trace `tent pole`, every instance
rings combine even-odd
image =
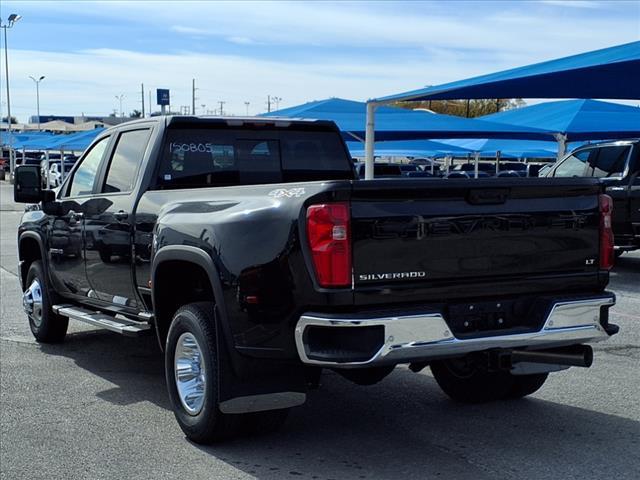
[[[64,163],[64,152],[61,148],[60,152],[61,164],[60,170],[61,174],[60,184],[62,184],[62,183],[64,179],[65,170]]]
[[[567,137],[565,134],[557,133],[558,134],[554,134],[554,136],[558,144],[557,161],[559,161],[565,156],[566,150],[566,145]]]
[[[46,189],[49,190],[51,186],[50,183],[50,163],[49,152],[47,149],[45,152],[45,158],[46,178]]]
[[[365,180],[370,180],[374,178],[374,156],[375,134],[375,111],[377,107],[377,104],[373,102],[367,102],[366,107],[366,119],[365,142]]]
[[[476,178],[477,179],[479,175],[479,160],[480,154],[479,152],[475,152],[474,157],[474,178]]]

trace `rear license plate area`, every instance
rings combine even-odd
[[[484,336],[493,334],[497,335],[511,333],[517,333],[538,330],[543,322],[548,303],[534,298],[506,299],[491,301],[474,302],[450,304],[447,309],[445,318],[454,335],[460,338],[480,335]]]

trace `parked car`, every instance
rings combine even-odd
[[[49,159],[49,184],[50,188],[56,188],[61,185],[63,178],[63,173],[61,167],[61,162],[58,154],[58,159]],[[77,157],[73,156],[65,156],[64,165],[64,179],[69,173],[75,164]],[[47,163],[46,159],[40,160],[41,172],[41,176],[43,184],[43,188],[46,188],[47,184]]]
[[[407,164],[401,164],[399,165],[402,175],[407,176],[408,176],[409,173],[421,171],[421,170],[417,165]]]
[[[539,177],[544,176],[544,172],[553,167],[554,163],[550,162],[531,162],[526,164],[527,166],[527,177]]]
[[[403,176],[403,172],[400,164],[377,162],[374,165],[374,176],[378,178],[386,178],[399,177]],[[360,179],[365,179],[365,162],[359,162],[356,166],[356,170],[357,174]]]
[[[153,329],[163,352],[168,394],[178,423],[189,439],[202,444],[223,439],[241,431],[274,429],[281,424],[290,408],[303,404],[310,385],[317,384],[321,369],[330,369],[361,386],[377,383],[401,363],[417,372],[429,365],[440,387],[455,400],[472,403],[524,397],[541,388],[550,373],[573,366],[590,367],[593,353],[589,343],[603,341],[619,331],[607,315],[616,298],[606,288],[613,259],[610,201],[597,178],[491,179],[433,181],[405,178],[358,181],[338,127],[326,121],[161,116],[122,124],[99,133],[57,192],[41,189],[40,166],[18,166],[14,188],[15,201],[29,203],[18,229],[19,280],[29,327],[38,342],[61,342],[71,318],[133,337]]]
[[[529,176],[528,173],[528,167],[526,163],[522,162],[499,162],[499,168],[500,172],[514,172],[518,176],[525,177]]]
[[[592,144],[577,148],[545,173],[545,177],[550,178],[573,177],[589,177],[598,178],[604,183],[606,193],[612,197],[614,203],[613,216],[613,226],[616,254],[620,255],[626,251],[640,249],[640,139]]]
[[[423,170],[431,173],[435,176],[441,176],[442,174],[441,169],[441,165],[436,160],[423,158],[414,158],[410,160],[410,164],[419,166]]]

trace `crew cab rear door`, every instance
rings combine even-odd
[[[133,270],[135,255],[133,248],[133,237],[134,209],[137,193],[135,187],[138,179],[138,175],[151,133],[151,127],[138,124],[128,129],[121,130],[116,134],[110,156],[104,160],[96,193],[90,208],[85,214],[85,253],[87,274],[91,285],[100,300],[126,308],[139,309],[139,303],[134,289]]]

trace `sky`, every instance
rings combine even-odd
[[[170,88],[172,110],[191,104],[192,79],[196,78],[196,114],[219,109],[222,100],[225,114],[245,115],[248,111],[251,115],[266,111],[267,96],[280,97],[279,108],[330,97],[363,100],[629,42],[640,39],[640,1],[582,1],[578,0],[516,1],[429,1],[286,2],[246,1],[227,2],[147,1],[110,2],[70,1],[1,1],[0,16],[4,20],[13,12],[23,16],[8,32],[11,102],[12,114],[23,122],[36,113],[36,87],[30,77],[46,76],[40,85],[40,114],[77,115],[106,115],[120,108],[117,96],[123,95],[122,108],[126,114],[141,107],[141,86],[144,82],[146,104],[156,88]],[[5,76],[2,64],[1,114],[6,115]]]

